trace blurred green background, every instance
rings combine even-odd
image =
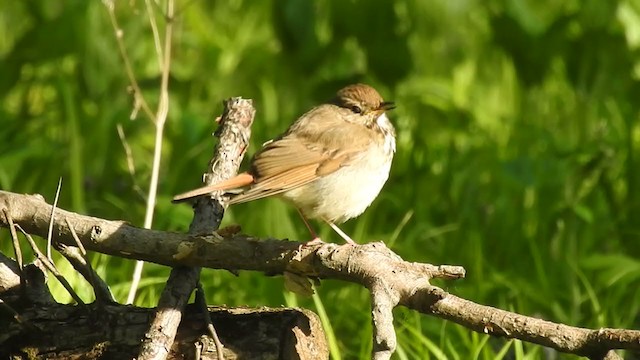
[[[250,154],[313,105],[330,98],[341,85],[366,81],[399,106],[389,115],[397,127],[398,149],[388,184],[366,214],[342,226],[358,242],[381,240],[408,261],[463,265],[469,273],[465,280],[437,283],[454,294],[484,304],[581,327],[639,327],[640,296],[640,231],[639,212],[640,0],[574,0],[564,1],[488,0],[202,1],[177,1],[170,89],[170,110],[165,135],[154,229],[186,231],[191,219],[190,206],[170,204],[172,195],[197,186],[212,152],[213,119],[222,111],[221,100],[235,95],[254,99],[257,112]],[[107,11],[102,1],[0,0],[0,189],[42,195],[52,202],[59,176],[64,178],[59,207],[78,212],[143,225],[154,140],[154,125],[141,114],[131,121],[132,96]],[[210,304],[307,307],[324,314],[334,359],[368,359],[371,347],[368,293],[356,285],[324,280],[315,298],[303,298],[284,291],[282,278],[243,272],[237,278],[223,271],[204,270],[203,279]],[[521,342],[492,339],[453,324],[398,308],[395,312],[399,345],[395,359],[540,359],[575,358]],[[157,105],[160,73],[144,1],[116,1],[116,12],[134,72],[152,109]],[[306,229],[291,206],[271,199],[233,207],[227,213],[225,224],[239,223],[248,234],[308,240]],[[91,262],[124,302],[134,262],[93,253]],[[136,304],[154,307],[170,269],[147,263]],[[91,299],[90,289],[62,260],[58,261],[83,297]],[[133,175],[115,126],[122,125],[136,167]],[[342,242],[327,226],[317,225],[326,240]],[[8,231],[1,231],[0,248],[11,255]],[[55,281],[50,281],[58,301],[70,301]]]

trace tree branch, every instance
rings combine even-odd
[[[68,218],[86,248],[93,251],[172,266],[194,266],[218,269],[261,271],[268,275],[282,274],[286,271],[310,277],[339,279],[361,284],[375,291],[379,285],[398,298],[397,303],[411,309],[453,321],[478,332],[526,341],[550,347],[563,352],[604,359],[611,349],[623,349],[640,350],[640,331],[617,329],[584,329],[537,319],[474,303],[457,297],[429,284],[428,278],[456,279],[464,276],[464,269],[453,266],[436,266],[404,261],[380,242],[354,246],[350,245],[323,244],[300,247],[301,243],[274,239],[261,239],[239,233],[219,235],[225,231],[199,236],[138,228],[119,221],[111,221],[77,214],[58,209],[54,226],[54,240],[71,245],[75,243],[65,220]],[[50,208],[39,196],[17,194],[0,191],[0,212],[4,208],[14,221],[30,233],[46,237]],[[376,344],[387,341],[392,349],[394,341],[388,338],[376,340]],[[0,226],[8,226],[3,217]],[[381,299],[372,301],[374,308]],[[375,280],[381,283],[374,286]]]
[[[0,327],[0,358],[59,359],[129,359],[137,357],[140,341],[155,313],[154,309],[122,305],[115,303],[96,302],[85,306],[78,306],[59,304],[52,300],[46,284],[44,270],[30,264],[23,268],[28,289],[21,289],[18,265],[13,261],[0,254]],[[217,360],[219,353],[213,341],[207,338],[204,316],[212,318],[218,326],[222,341],[229,345],[224,349],[225,359],[265,359],[270,358],[309,360],[328,358],[328,349],[319,318],[313,312],[302,309],[285,308],[265,309],[210,307],[203,313],[193,305],[189,305],[175,340],[168,348],[170,359],[194,359]],[[19,296],[26,292],[27,297]],[[8,310],[9,316],[3,314]]]
[[[176,333],[184,309],[192,292],[198,283],[201,269],[198,265],[193,267],[177,267],[172,270],[166,286],[161,295],[156,315],[144,340],[140,353],[140,359],[164,359],[168,353]],[[248,145],[251,126],[255,112],[251,101],[239,98],[232,98],[224,102],[225,109],[220,121],[220,125],[215,134],[220,140],[214,150],[214,155],[204,176],[204,185],[209,185],[234,176],[237,172]],[[224,213],[224,208],[220,199],[222,192],[213,197],[202,197],[197,200],[194,209],[194,217],[189,230],[189,234],[212,233],[218,228]],[[218,346],[218,354],[222,355],[222,348]]]

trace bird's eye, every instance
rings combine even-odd
[[[361,107],[357,105],[353,105],[352,107],[351,105],[351,109],[354,113],[358,114],[362,113],[362,109]]]

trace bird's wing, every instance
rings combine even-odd
[[[282,193],[297,188],[336,171],[341,167],[346,165],[355,152],[333,151],[319,143],[307,141],[295,135],[289,134],[266,145],[253,159],[251,172],[255,178],[255,183],[245,191],[231,199],[229,203],[240,203],[258,199]]]

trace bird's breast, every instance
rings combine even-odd
[[[388,178],[393,154],[391,148],[395,149],[395,143],[392,138],[392,143],[374,144],[348,164],[330,174],[319,178],[313,182],[298,188],[289,191],[283,194],[284,198],[293,202],[308,218],[317,218],[337,223],[341,223],[362,214],[378,195]]]

